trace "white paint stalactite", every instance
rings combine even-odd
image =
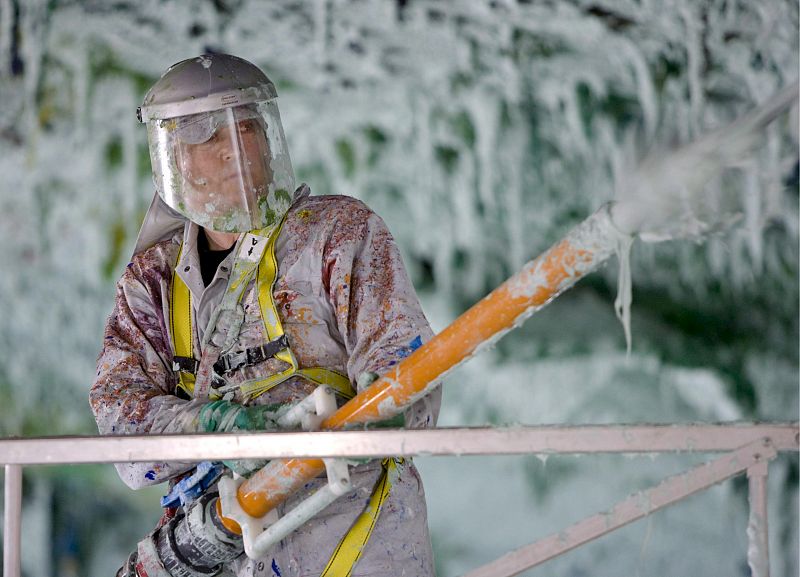
[[[703,88],[701,77],[701,69],[703,65],[702,56],[702,42],[699,29],[701,25],[697,12],[697,8],[685,5],[680,10],[686,37],[686,47],[687,71],[689,92],[691,132],[694,136],[700,134],[702,130],[703,108],[704,103]]]
[[[317,65],[321,68],[324,66],[328,58],[328,15],[330,7],[329,0],[314,0],[314,40],[316,60]]]
[[[0,78],[10,76],[12,63],[11,48],[13,40],[13,9],[12,0],[0,0]]]
[[[627,355],[630,356],[632,347],[631,322],[632,287],[631,266],[630,262],[631,250],[635,237],[628,235],[624,235],[620,233],[616,241],[616,254],[618,261],[618,276],[617,287],[618,293],[614,303],[615,313],[623,326],[627,350]]]

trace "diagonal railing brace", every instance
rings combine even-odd
[[[596,514],[577,523],[560,532],[506,554],[494,561],[471,571],[462,577],[511,577],[633,522],[693,494],[703,490],[756,466],[765,467],[767,462],[776,456],[776,450],[767,438],[752,443],[721,457],[698,466],[686,472],[669,478],[652,488],[632,495],[605,512]],[[754,571],[754,577],[768,577]],[[764,563],[765,556],[758,561]]]

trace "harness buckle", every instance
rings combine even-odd
[[[252,366],[273,357],[282,350],[288,347],[288,340],[285,334],[274,340],[262,345],[241,351],[231,352],[221,356],[214,365],[214,372],[220,375],[223,375],[243,367]]]
[[[182,372],[196,374],[199,368],[199,361],[192,357],[185,357],[175,355],[172,360],[172,370],[175,372]]]
[[[248,363],[248,350],[232,352],[220,357],[221,365],[221,373],[227,373],[242,367]],[[217,369],[216,363],[214,369]]]

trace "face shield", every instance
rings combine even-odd
[[[158,193],[166,204],[199,225],[216,231],[237,233],[275,225],[291,205],[294,177],[276,103],[273,99],[170,118],[154,118],[147,120],[148,139],[155,183]]]

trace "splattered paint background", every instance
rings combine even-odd
[[[296,172],[314,191],[360,197],[384,217],[397,238],[434,329],[438,329],[603,203],[644,153],[669,149],[728,122],[797,78],[798,8],[795,2],[726,0],[512,2],[372,1],[89,1],[0,0],[0,398],[0,435],[92,434],[94,429],[86,398],[116,277],[125,265],[152,189],[145,135],[133,112],[148,87],[169,64],[209,49],[236,53],[264,67],[279,89],[281,111]],[[613,316],[616,264],[591,277],[449,379],[440,424],[667,422],[798,419],[798,228],[797,109],[771,126],[752,158],[725,173],[706,190],[711,203],[741,217],[735,227],[714,233],[706,242],[633,246],[633,352],[626,360],[623,331]],[[623,457],[419,459],[426,482],[439,574],[448,577],[553,531],[697,460],[684,456],[628,459]],[[25,572],[30,575],[110,575],[157,516],[157,492],[131,493],[117,480],[111,467],[28,468],[25,489]],[[533,571],[529,575],[746,575],[746,486],[739,479]],[[783,457],[770,467],[772,575],[797,575],[797,459]]]

